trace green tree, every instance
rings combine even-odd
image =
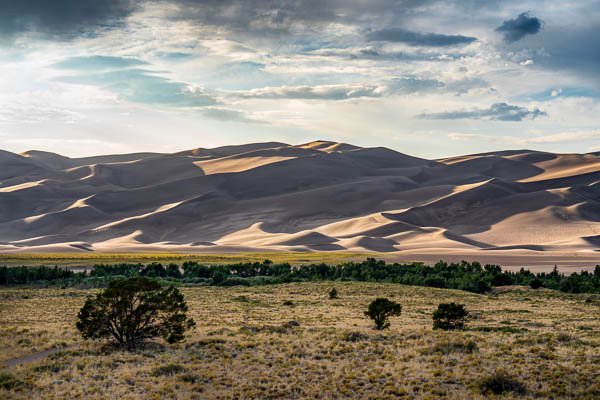
[[[543,281],[538,278],[533,278],[535,279],[531,280],[529,284],[532,289],[537,289],[543,286]]]
[[[433,328],[446,330],[463,329],[469,314],[463,305],[452,302],[453,303],[442,303],[438,305],[438,309],[433,312]]]
[[[373,320],[374,320],[376,329],[381,330],[386,328],[390,325],[389,321],[389,317],[394,316],[400,316],[402,308],[400,304],[396,303],[385,298],[378,298],[369,304],[368,310],[364,314]]]
[[[187,317],[188,307],[181,292],[175,287],[162,288],[158,282],[142,277],[133,277],[111,281],[106,289],[95,297],[88,297],[78,316],[77,328],[85,339],[106,339],[116,341],[120,346],[132,351],[144,340],[162,336],[168,343],[174,343],[183,339],[185,331],[195,325],[193,319]]]

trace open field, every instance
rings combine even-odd
[[[479,384],[487,377],[502,371],[525,385],[525,398],[598,398],[600,394],[600,322],[600,295],[565,294],[553,291],[513,287],[503,288],[490,295],[479,295],[458,291],[388,284],[347,282],[313,282],[251,287],[191,287],[182,289],[198,325],[184,342],[173,346],[156,344],[134,354],[106,349],[101,344],[81,340],[74,327],[77,311],[91,290],[0,288],[0,361],[12,364],[2,370],[3,382],[18,382],[13,390],[0,389],[0,398],[199,398],[472,398],[483,398]],[[467,330],[460,332],[435,331],[431,329],[431,313],[439,302],[463,302],[473,315]],[[381,332],[373,330],[370,321],[363,314],[369,302],[378,297],[386,297],[403,304],[402,316],[392,319],[391,329]],[[21,364],[18,359],[54,347],[64,349]],[[333,285],[339,290],[340,299],[330,300],[326,294]],[[289,321],[297,321],[299,326],[288,325]],[[513,392],[502,398],[518,397]]]
[[[222,264],[244,262],[261,262],[267,259],[277,263],[287,262],[293,264],[299,264],[323,262],[333,264],[349,261],[363,260],[375,254],[379,259],[386,259],[385,255],[374,253],[328,252],[253,252],[219,253],[141,253],[10,253],[0,254],[0,265],[17,266],[57,265],[63,267],[80,267],[91,266],[95,264],[136,263],[142,263],[159,262],[164,264],[171,263],[182,263],[186,261],[193,261],[210,264],[215,263]]]

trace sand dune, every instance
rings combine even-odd
[[[277,142],[258,143],[209,149],[199,148],[173,154],[145,153],[73,158],[32,150],[19,155],[0,150],[0,251],[203,251],[270,250],[319,251],[338,250],[385,252],[398,257],[443,257],[506,255],[509,259],[538,257],[559,259],[600,257],[600,156],[596,154],[556,154],[526,150],[503,151],[433,160],[421,159],[381,147],[368,148],[321,140],[294,146]]]

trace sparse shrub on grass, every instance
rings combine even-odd
[[[158,367],[153,370],[151,374],[156,377],[161,376],[173,376],[182,373],[187,372],[187,368],[181,365],[171,363],[173,364],[169,364]]]
[[[57,363],[53,363],[51,364],[44,364],[37,366],[32,369],[34,372],[41,373],[46,372],[57,373],[64,369],[67,366]]]
[[[367,340],[369,339],[369,336],[360,332],[346,332],[342,337],[343,340],[349,342],[357,342]]]
[[[463,329],[466,321],[469,315],[463,304],[451,303],[442,303],[438,305],[438,309],[433,312],[433,328],[436,329],[450,330]]]
[[[0,389],[9,390],[16,390],[27,386],[24,382],[18,379],[10,373],[6,371],[0,371]]]
[[[472,340],[460,341],[462,340],[456,340],[454,341],[446,341],[437,343],[429,349],[429,353],[435,353],[439,354],[448,355],[452,353],[460,353],[471,354],[476,352],[479,350],[477,344]]]
[[[370,303],[367,311],[364,313],[375,322],[375,327],[378,331],[386,328],[390,325],[389,321],[389,317],[394,316],[398,316],[401,314],[402,306],[399,304],[389,300],[385,298],[378,298]]]
[[[556,337],[556,340],[561,343],[566,344],[576,344],[581,342],[578,338],[570,334],[564,332],[560,332]]]
[[[178,379],[183,382],[190,383],[194,384],[198,382],[200,378],[198,375],[190,373],[186,373],[179,376]]]
[[[78,317],[77,328],[85,339],[108,339],[131,351],[135,350],[137,346],[145,340],[156,337],[163,337],[169,344],[183,340],[185,331],[195,325],[193,319],[187,317],[188,308],[182,293],[176,288],[171,286],[163,289],[158,282],[141,277],[134,277],[112,281],[106,290],[98,294],[95,298],[89,297],[79,312]]]
[[[283,303],[284,306],[293,307],[295,305],[293,301],[291,300],[285,300]]]
[[[291,320],[287,322],[286,321],[283,325],[282,323],[282,327],[286,328],[290,328],[299,327],[300,325],[299,321]]]
[[[334,286],[329,292],[329,299],[337,299],[338,297],[338,292],[336,288]]]
[[[473,328],[473,330],[484,332],[497,332],[515,334],[527,332],[529,330],[526,328],[510,326],[481,326],[479,327]]]
[[[498,395],[510,392],[518,395],[522,395],[526,393],[526,389],[525,385],[504,371],[497,371],[482,380],[479,385],[481,393],[485,395],[492,394]]]

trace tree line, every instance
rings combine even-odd
[[[528,285],[534,288],[544,287],[571,293],[600,293],[600,265],[596,266],[593,272],[584,271],[567,275],[561,272],[555,267],[551,272],[534,273],[523,268],[517,272],[505,271],[498,265],[482,265],[477,262],[448,263],[441,261],[432,266],[417,262],[404,264],[390,263],[372,258],[359,262],[350,262],[334,265],[324,263],[305,265],[292,265],[288,263],[274,263],[268,260],[261,262],[213,265],[202,264],[192,261],[185,262],[181,265],[175,264],[164,265],[160,263],[142,264],[121,263],[95,265],[88,271],[75,272],[64,268],[52,267],[0,267],[0,285],[37,284],[57,284],[70,286],[80,284],[103,287],[115,278],[138,276],[153,278],[184,284],[198,284],[227,286],[268,284],[307,281],[345,281],[384,282],[463,290],[476,293],[486,293],[496,286],[519,285]]]

